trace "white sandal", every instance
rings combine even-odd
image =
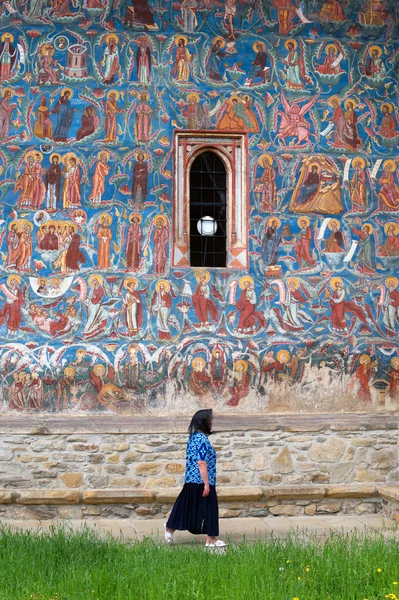
[[[218,540],[214,543],[206,543],[205,546],[207,548],[222,548],[227,547],[228,544],[225,542],[221,540]]]
[[[168,531],[167,532],[166,524],[164,524],[164,536],[167,543],[173,543],[174,540],[173,535],[173,534]]]

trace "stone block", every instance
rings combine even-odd
[[[71,519],[78,520],[82,519],[82,510],[80,507],[76,506],[60,506],[57,511],[59,518],[64,519]]]
[[[326,473],[318,472],[314,473],[312,473],[310,477],[312,483],[328,483],[330,480],[330,475]]]
[[[26,463],[33,463],[44,462],[48,460],[48,456],[38,456],[27,454],[17,457],[16,460],[17,462]]]
[[[297,516],[303,514],[303,510],[301,506],[293,505],[286,504],[288,505],[278,505],[269,508],[270,513],[275,516]],[[272,527],[272,521],[271,524]]]
[[[294,467],[290,453],[288,447],[284,447],[278,455],[272,461],[271,465],[274,473],[285,474],[290,473],[294,471]]]
[[[70,472],[66,472],[61,475],[61,478],[64,482],[67,487],[72,488],[78,488],[82,485],[83,477],[81,473]]]
[[[282,476],[281,475],[273,474],[267,474],[261,473],[263,474],[260,474],[259,478],[262,483],[264,483],[272,485],[276,485],[280,484],[282,480]]]
[[[26,490],[18,492],[16,500],[16,504],[29,505],[60,505],[79,504],[79,496],[77,491],[57,490]]]
[[[343,455],[346,447],[346,443],[343,439],[335,437],[327,440],[322,443],[316,443],[312,446],[308,452],[308,455],[311,460],[317,462],[337,463]]]
[[[380,482],[385,480],[384,476],[378,471],[370,469],[365,469],[357,471],[355,479],[358,482]]]
[[[370,461],[371,465],[375,468],[388,469],[395,469],[398,465],[398,451],[391,449],[383,449],[381,450],[372,450],[370,454]]]
[[[151,489],[168,488],[172,487],[176,485],[176,479],[170,476],[163,476],[165,477],[157,478],[151,478],[151,477],[146,480],[144,487],[146,489]]]
[[[304,514],[308,516],[312,516],[316,515],[317,505],[315,504],[310,504],[312,505],[305,506],[304,509]]]
[[[337,500],[335,501],[317,503],[317,513],[337,513],[341,511],[342,507],[342,501]]]
[[[124,487],[139,487],[140,485],[140,480],[131,478],[129,477],[119,477],[111,479],[110,486],[113,487],[123,488]]]
[[[185,471],[185,465],[180,463],[172,462],[170,463],[167,463],[164,468],[165,472],[172,474],[183,474]]]
[[[130,464],[136,462],[140,459],[140,454],[137,452],[131,451],[127,451],[123,456],[123,460],[125,464]]]
[[[74,444],[73,446],[73,450],[79,452],[86,452],[90,453],[97,452],[99,448],[98,444],[86,444],[80,443],[78,444]]]
[[[153,502],[155,499],[153,492],[148,490],[104,489],[102,490],[90,490],[82,492],[82,502],[85,504],[126,504],[149,503]]]
[[[242,511],[240,510],[236,510],[225,508],[220,508],[219,511],[219,517],[222,518],[235,518],[239,517],[242,513]]]
[[[117,464],[120,462],[120,458],[119,454],[112,454],[107,457],[107,463]]]
[[[136,474],[145,476],[158,474],[161,470],[162,466],[160,463],[152,462],[148,463],[140,463],[136,466],[135,471]]]
[[[269,459],[268,455],[264,452],[255,452],[252,456],[252,458],[248,465],[248,468],[252,471],[261,471],[266,470],[269,466]]]
[[[5,491],[1,490],[0,493],[0,505],[3,504],[9,504],[13,502],[12,493],[10,492]]]

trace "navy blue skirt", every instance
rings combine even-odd
[[[205,484],[185,483],[183,488],[176,501],[166,524],[168,528],[182,531],[186,530],[193,534],[205,534],[211,537],[216,537],[219,535],[218,514],[218,504],[215,486],[210,485],[210,492],[208,496],[204,497],[202,495]]]

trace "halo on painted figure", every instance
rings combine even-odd
[[[397,235],[399,231],[399,226],[397,223],[393,222],[388,222],[384,227],[385,234],[387,234],[390,227],[392,227],[394,230],[394,234]]]
[[[391,166],[391,167],[394,171],[396,168],[396,164],[394,160],[389,159],[385,161],[384,161],[383,165],[383,169],[385,170],[387,166]]]
[[[132,223],[134,218],[138,218],[137,219],[140,224],[142,220],[142,215],[136,212],[135,212],[131,214],[129,218],[130,223]]]
[[[354,167],[356,163],[360,163],[362,168],[364,168],[366,164],[364,158],[360,157],[356,157],[352,159],[352,164]]]
[[[273,160],[271,156],[268,154],[264,154],[259,158],[258,163],[260,166],[264,166],[264,161],[267,160],[270,166],[271,165],[273,164]]]
[[[332,279],[331,277],[330,285],[331,289],[335,290],[336,288],[336,286],[339,282],[342,286],[343,284],[343,280],[339,277],[333,277]]]
[[[213,40],[213,45],[215,45],[217,41],[220,41],[221,43],[221,48],[222,48],[226,45],[226,41],[221,37],[215,37]]]
[[[203,269],[197,269],[195,270],[194,271],[194,276],[197,281],[200,281],[204,276],[206,284],[210,279],[210,274],[207,270]]]
[[[331,219],[328,224],[328,227],[331,231],[334,224],[335,224],[337,229],[341,228],[340,227],[340,223],[339,221],[335,219]]]
[[[11,43],[15,42],[14,41],[14,35],[8,32],[6,32],[1,36],[1,40],[3,43],[8,35],[9,38]]]
[[[257,46],[261,45],[262,47],[262,49],[263,53],[266,49],[266,46],[264,42],[259,40],[253,43],[252,47],[255,52],[258,52]]]
[[[162,284],[163,285],[165,289],[165,292],[169,292],[170,288],[170,283],[167,281],[163,279],[161,279],[156,283],[155,288],[157,292],[160,292],[160,288]]]
[[[396,289],[399,282],[397,277],[392,276],[387,278],[386,277],[385,283],[387,287],[388,287],[391,282],[393,283],[393,288]]]
[[[234,364],[235,368],[235,370],[238,370],[238,367],[242,367],[242,369],[245,373],[248,369],[248,362],[244,360],[240,359],[241,360],[237,360]]]
[[[291,285],[290,284],[290,283],[294,283],[294,288],[295,290],[298,289],[299,285],[299,281],[296,277],[292,277],[287,279],[287,286]]]
[[[7,279],[7,283],[10,287],[12,281],[15,280],[19,285],[21,282],[21,277],[18,275],[10,275]]]
[[[274,222],[278,223],[277,224],[277,228],[279,228],[281,224],[281,222],[279,218],[274,216],[272,216],[268,218],[267,225],[272,224]]]
[[[371,358],[368,354],[364,354],[360,356],[359,361],[362,364],[369,364],[371,362]]]
[[[301,223],[304,221],[306,222],[306,226],[310,227],[310,221],[308,217],[304,216],[303,217],[299,217],[297,220],[297,225],[298,223],[299,227],[302,227]]]
[[[292,38],[286,40],[284,44],[285,48],[288,50],[289,50],[288,45],[292,43],[294,45],[294,49],[297,49],[298,44],[296,40]]]
[[[281,363],[285,364],[289,361],[290,357],[290,353],[286,350],[281,350],[277,353],[276,357],[277,361],[281,362]]]
[[[254,285],[254,281],[252,277],[248,276],[242,276],[239,282],[239,286],[242,290],[245,288],[245,284],[248,283],[252,283],[250,284]]]
[[[378,53],[378,57],[381,57],[382,53],[382,49],[378,46],[374,45],[370,47],[368,53],[371,57],[373,52],[375,49]]]
[[[94,282],[96,281],[101,285],[103,282],[103,278],[99,275],[94,275],[94,274],[90,276],[88,280],[88,283],[90,287],[94,287]]]
[[[128,289],[130,285],[131,287],[132,285],[134,286],[134,290],[136,290],[138,286],[138,280],[134,277],[129,277],[124,280],[124,285],[125,289]]]

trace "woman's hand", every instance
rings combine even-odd
[[[209,484],[204,484],[204,488],[202,496],[204,497],[208,496],[210,492],[210,488]]]

